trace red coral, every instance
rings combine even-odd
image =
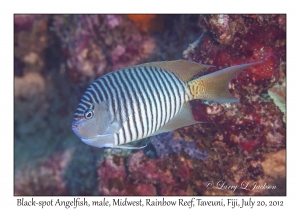
[[[257,144],[256,142],[252,141],[243,141],[245,142],[240,142],[239,144],[243,151],[245,151],[249,152],[253,150]]]
[[[100,179],[100,183],[99,188],[100,193],[106,195],[124,195],[128,194],[127,189],[126,191],[125,184],[126,184],[124,181],[126,177],[126,174],[124,164],[124,159],[120,157],[116,156],[114,157],[107,157],[100,165],[100,169],[98,169],[98,175]]]
[[[155,183],[162,182],[168,184],[174,184],[174,180],[172,179],[172,175],[171,171],[167,170],[161,170],[157,165],[161,162],[160,159],[149,161],[142,151],[135,153],[133,153],[129,158],[128,169],[132,175],[139,179],[144,180],[151,180],[151,182]]]
[[[215,39],[207,35],[202,38],[196,50],[191,50],[191,53],[185,52],[185,58],[195,60],[201,63],[216,65],[222,68],[234,65],[257,61],[274,54],[277,59],[271,58],[267,59],[263,64],[248,68],[245,72],[241,73],[237,79],[235,80],[238,85],[251,86],[255,86],[256,90],[255,92],[259,92],[273,84],[278,78],[276,72],[279,66],[279,60],[285,61],[285,31],[280,29],[283,27],[284,17],[282,16],[255,16],[227,15],[205,15],[200,18],[201,25],[215,35]],[[225,43],[219,37],[226,33],[225,37],[229,37]],[[268,22],[264,20],[269,19]]]
[[[153,195],[153,196],[157,195],[156,188],[153,186],[155,185],[142,183],[138,185],[137,184],[135,191],[136,191],[136,195],[141,196],[146,196]]]
[[[182,159],[182,160],[178,166],[177,171],[176,169],[177,173],[177,176],[181,178],[182,179],[189,179],[191,175],[191,167],[189,166],[189,162],[187,161],[184,160],[186,159]]]
[[[199,101],[192,101],[191,103],[191,107],[194,114],[194,119],[201,122],[206,122],[207,120],[208,115],[207,112],[207,107],[209,106],[202,103]]]
[[[100,182],[98,187],[100,194],[107,195],[156,195],[156,188],[151,184],[147,183],[147,179],[146,181],[143,176],[140,178],[144,181],[139,183],[134,183],[132,179],[128,174],[125,169],[125,163],[126,159],[124,157],[114,156],[108,156],[103,162],[99,164],[98,174]],[[140,170],[137,165],[135,170]],[[151,171],[151,169],[148,169],[148,172]],[[131,166],[134,167],[136,166]]]
[[[128,171],[126,171],[123,162],[126,158],[114,156],[114,158],[118,159],[118,163],[114,162],[112,157],[107,157],[99,166],[98,173],[100,181],[99,188],[100,194],[109,195],[155,195],[159,194],[164,195],[189,195],[192,191],[187,189],[189,188],[189,184],[185,180],[191,179],[192,171],[189,161],[182,156],[174,155],[169,159],[157,158],[159,159],[149,159],[142,150],[135,153],[131,153],[127,160]],[[174,166],[174,163],[177,163],[177,167],[167,167],[170,166]]]

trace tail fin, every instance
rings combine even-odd
[[[265,61],[265,59],[260,61],[246,64],[238,65],[226,68],[219,71],[215,72],[209,74],[193,80],[189,81],[188,84],[190,88],[193,99],[200,99],[214,101],[220,103],[228,103],[239,102],[239,100],[231,95],[229,91],[228,86],[229,82],[239,73],[246,68],[255,65],[260,64]]]

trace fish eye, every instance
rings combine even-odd
[[[93,118],[94,114],[93,110],[89,109],[87,109],[84,114],[85,119],[89,119],[88,120]]]

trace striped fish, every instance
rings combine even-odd
[[[139,149],[144,147],[136,147],[126,144],[130,142],[198,123],[200,123],[194,120],[190,106],[189,101],[196,99],[201,99],[224,103],[238,102],[239,100],[231,95],[228,89],[228,83],[240,72],[247,67],[261,63],[261,61],[229,67],[219,71],[192,80],[193,76],[204,69],[212,66],[181,60],[176,61],[154,62],[130,67],[109,73],[99,78],[88,87],[83,96],[74,114],[74,119],[72,123],[72,128],[76,135],[85,143],[92,146],[99,147],[134,149]]]

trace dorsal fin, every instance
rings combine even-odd
[[[173,73],[179,78],[185,82],[186,82],[192,79],[193,76],[205,69],[209,67],[215,67],[211,65],[206,65],[190,61],[182,60],[175,60],[173,61],[169,61],[153,62],[142,64],[137,66],[153,66],[161,68]]]

